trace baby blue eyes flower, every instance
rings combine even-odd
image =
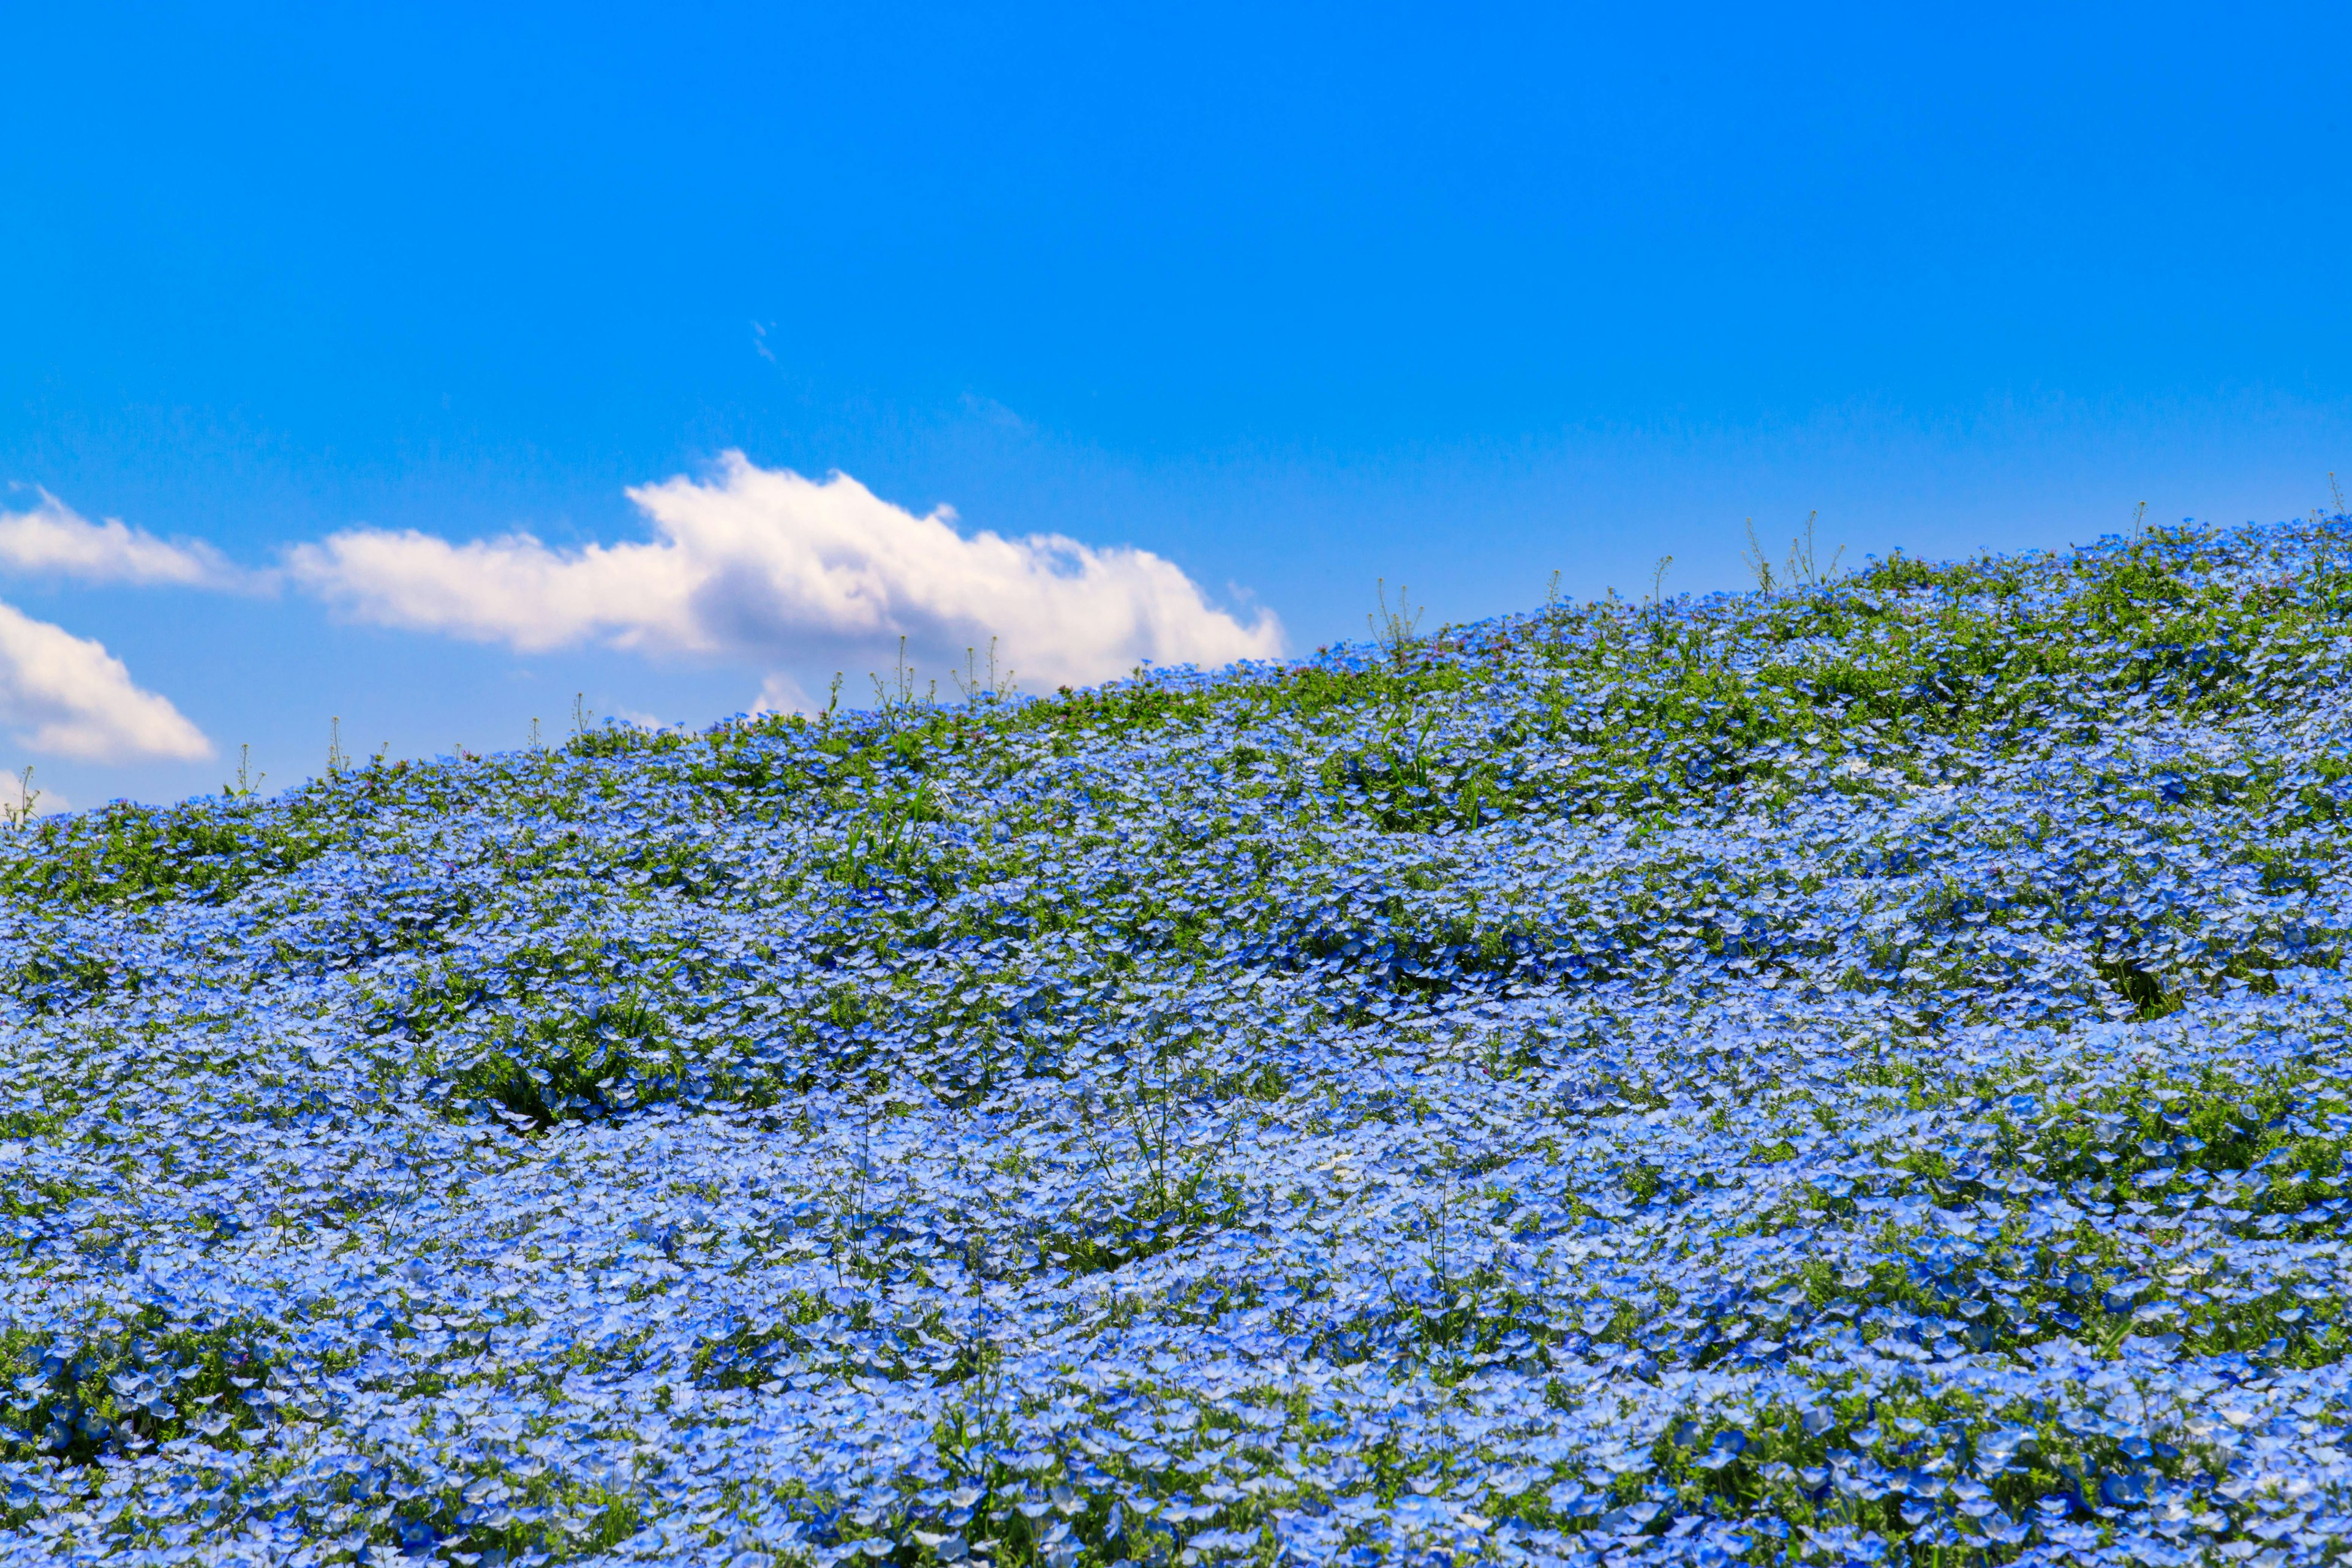
[[[1703,1452],[1694,1459],[1693,1463],[1703,1470],[1718,1470],[1738,1459],[1748,1447],[1746,1436],[1736,1429],[1727,1429],[1715,1435]]]
[[[2341,1536],[2344,1072],[2347,715],[2326,528],[2115,541],[2067,557],[1888,565],[1791,595],[1576,607],[1286,667],[1160,671],[1089,694],[722,726],[703,736],[603,732],[555,752],[343,773],[283,798],[86,812],[0,841],[0,1284],[14,1303],[0,1352],[0,1543],[29,1559],[70,1538],[115,1552],[356,1559],[1199,1564],[1220,1560],[1680,1563],[1776,1552],[1866,1561],[2323,1555]]]

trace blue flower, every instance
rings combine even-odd
[[[1336,647],[1299,665],[1160,670],[1084,694],[586,737],[558,752],[343,772],[280,798],[80,813],[0,844],[0,1262],[20,1320],[0,1380],[11,1544],[105,1533],[104,1500],[207,1552],[265,1531],[279,1548],[562,1552],[614,1529],[646,1559],[937,1555],[1157,1563],[1273,1542],[1301,1559],[1559,1552],[1598,1530],[1633,1562],[1687,1561],[1766,1540],[1859,1559],[1989,1542],[2084,1551],[2078,1506],[2141,1555],[2214,1547],[2253,1468],[2298,1497],[2332,1487],[2345,1427],[2335,1241],[2352,1091],[2341,1066],[2352,747],[2325,531],[2296,524],[1937,568],[1906,559],[1803,594],[1588,605],[1486,623],[1415,650]],[[2080,1489],[2011,1521],[1989,1489],[2025,1467]],[[2213,1489],[2175,1493],[2186,1447]],[[1831,1497],[1883,1533],[1823,1525]]]

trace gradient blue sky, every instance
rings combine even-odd
[[[2352,478],[2352,13],[2342,6],[2222,8],[920,7],[111,9],[7,5],[0,145],[0,483],[267,569],[300,543],[361,526],[467,540],[524,529],[556,550],[646,536],[624,488],[711,473],[724,452],[816,477],[837,469],[913,512],[952,505],[964,532],[1051,533],[1164,556],[1237,619],[1272,609],[1292,652],[1360,632],[1377,574],[1409,582],[1435,621],[1534,604],[1554,568],[1573,593],[1646,589],[1655,556],[1673,553],[1670,590],[1738,585],[1742,519],[1781,539],[1811,511],[1852,554],[2056,546],[2153,518],[2277,519],[2325,502],[2329,468]],[[0,578],[0,601],[104,647],[217,748],[208,761],[49,754],[0,712],[0,751],[77,805],[216,788],[246,741],[276,787],[320,768],[332,714],[352,751],[509,747],[572,706],[701,722],[746,708],[776,672],[812,689],[868,651],[813,636],[786,657],[582,644],[536,651],[360,620],[320,595],[79,583],[22,571]]]

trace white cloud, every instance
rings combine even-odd
[[[0,602],[0,721],[32,751],[94,761],[123,761],[145,758],[199,759],[212,754],[211,743],[163,697],[137,688],[123,664],[96,641],[75,637],[58,626],[34,619]]]
[[[816,710],[802,685],[789,674],[776,672],[767,676],[749,712],[753,717],[772,713],[814,713]]]
[[[113,519],[93,524],[44,489],[38,504],[27,511],[0,511],[0,567],[24,574],[68,577],[91,583],[226,588],[257,586],[259,582],[232,565],[212,545],[194,541],[167,541]]]
[[[541,651],[597,639],[622,649],[747,658],[769,668],[891,649],[902,634],[919,658],[961,666],[964,648],[1000,637],[999,651],[1027,689],[1112,678],[1143,659],[1210,665],[1279,654],[1283,637],[1277,618],[1262,609],[1248,625],[1213,605],[1172,562],[1130,546],[1096,548],[1059,535],[959,534],[946,508],[921,517],[881,500],[845,474],[816,482],[787,470],[765,470],[730,452],[707,483],[682,477],[628,491],[656,533],[649,542],[558,551],[524,533],[456,544],[413,531],[351,530],[289,552],[287,570],[297,582],[362,620]],[[782,707],[791,689],[780,686],[761,700]]]
[[[34,770],[0,771],[0,814],[18,821],[68,812],[74,809],[70,802],[58,793],[47,787]]]

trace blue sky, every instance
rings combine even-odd
[[[1555,568],[1570,592],[1643,591],[1670,552],[1669,590],[1738,586],[1743,519],[1782,539],[1811,511],[1850,554],[2058,546],[2151,517],[2274,520],[2326,502],[2328,469],[2352,477],[2352,28],[2342,7],[2035,9],[1477,8],[770,7],[135,10],[12,7],[0,159],[0,755],[74,805],[215,789],[247,742],[275,788],[322,765],[331,715],[353,752],[509,747],[572,708],[698,722],[864,679],[908,633],[924,670],[992,629],[1034,677],[1086,679],[1144,656],[1296,652],[1360,632],[1377,576],[1409,582],[1434,622],[1530,605]]]

